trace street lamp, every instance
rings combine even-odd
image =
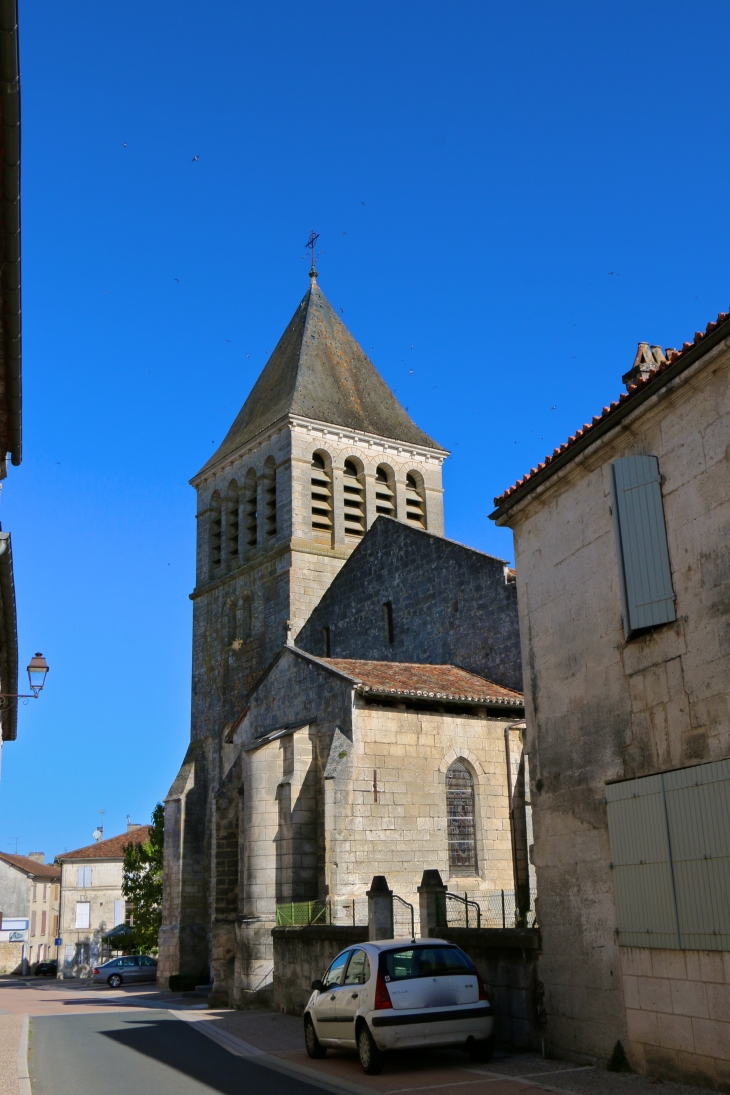
[[[0,693],[0,710],[14,706],[6,701],[11,700],[37,698],[44,685],[46,676],[49,670],[48,664],[42,653],[38,652],[32,657],[27,669],[31,694],[16,694]]]
[[[29,664],[27,669],[30,687],[35,698],[37,698],[40,691],[43,689],[46,676],[49,670],[48,664],[43,656],[40,652],[36,652]]]

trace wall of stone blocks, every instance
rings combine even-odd
[[[459,665],[501,685],[522,690],[522,677],[516,588],[505,580],[504,561],[381,516],[341,570],[298,635],[296,644],[315,655],[325,655],[324,627],[329,628],[332,657]],[[387,601],[393,605],[394,641],[389,643],[383,606]]]
[[[321,977],[333,959],[346,947],[366,942],[368,938],[368,927],[320,926],[315,925],[299,927],[277,927],[272,930],[273,948],[273,1006],[275,1010],[301,1016],[311,994],[311,981]]]
[[[535,856],[543,946],[540,968],[545,987],[548,1046],[554,1051],[606,1060],[618,1038],[626,1043],[628,1028],[618,949],[605,802],[605,781],[639,776],[730,756],[730,585],[730,348],[723,343],[584,452],[512,513],[509,522],[514,532],[526,706],[526,748],[530,763]],[[632,453],[657,455],[678,621],[625,641],[610,495],[610,463]]]
[[[730,953],[633,948],[621,947],[620,952],[624,995],[626,1004],[629,1059],[638,1071],[696,1084],[726,1092],[730,1091]]]
[[[474,962],[485,985],[487,996],[494,1011],[496,1041],[500,1044],[523,1050],[528,1049],[537,1050],[541,1048],[544,1026],[543,989],[538,977],[538,961],[540,946],[540,934],[538,929],[473,929],[440,927],[432,929],[431,936],[445,939],[462,948]]]

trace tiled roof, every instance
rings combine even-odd
[[[365,695],[376,694],[441,701],[462,702],[511,706],[523,706],[524,699],[521,693],[505,688],[467,671],[452,665],[439,665],[330,658],[316,658],[315,660],[332,667],[355,681],[359,691]]]
[[[111,859],[123,859],[124,847],[131,843],[145,843],[149,838],[150,826],[144,825],[119,835],[70,852],[61,853],[56,857],[59,862],[70,860]]]
[[[678,371],[675,367],[678,363],[683,365],[683,359],[710,335],[729,320],[730,313],[720,313],[715,321],[711,321],[703,332],[699,331],[695,333],[693,342],[685,342],[681,350],[670,349],[666,350],[666,362],[649,372],[647,376],[630,385],[629,390],[621,395],[619,399],[604,407],[600,415],[594,416],[591,422],[587,423],[541,463],[494,500],[495,506],[501,507],[514,495],[519,492],[560,457],[574,447],[601,424],[622,412],[626,404],[633,400],[650,385],[669,370],[674,374]],[[688,366],[702,354],[698,354],[686,361]],[[730,322],[726,334],[730,336]]]
[[[42,864],[28,857],[20,855],[0,852],[0,859],[24,871],[28,874],[38,877],[50,879],[56,879],[60,878],[60,871],[58,867],[51,865]]]

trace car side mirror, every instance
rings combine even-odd
[[[311,989],[314,991],[322,991],[323,987],[323,983],[321,979],[316,979],[311,982]]]

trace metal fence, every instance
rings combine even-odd
[[[294,926],[303,926],[317,924],[323,925],[332,923],[330,905],[329,901],[310,901],[306,902],[276,904],[276,925],[285,927]]]
[[[534,927],[538,923],[535,904],[536,890],[530,890],[530,908],[526,918],[521,918],[514,890],[499,890],[488,893],[477,891],[466,891],[461,894],[447,893],[447,925],[456,927],[509,928],[520,926]]]

